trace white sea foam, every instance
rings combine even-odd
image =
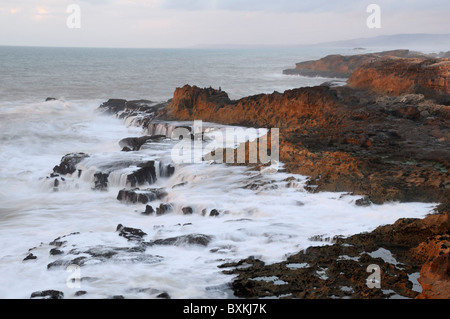
[[[173,212],[160,216],[144,216],[145,204],[123,204],[116,199],[119,190],[126,186],[126,176],[134,169],[132,165],[123,167],[114,164],[152,160],[169,163],[169,154],[174,141],[150,144],[139,152],[121,152],[118,143],[121,138],[146,134],[141,128],[125,125],[120,120],[95,114],[94,110],[100,101],[82,102],[53,101],[45,103],[1,105],[0,202],[0,274],[0,298],[29,298],[31,293],[38,290],[54,289],[63,291],[66,298],[72,298],[78,289],[89,292],[80,298],[107,298],[114,295],[136,298],[153,298],[165,291],[173,298],[231,298],[227,284],[234,278],[216,267],[228,261],[237,261],[252,255],[268,263],[280,261],[287,256],[311,245],[326,244],[308,241],[314,235],[345,236],[373,229],[380,225],[391,223],[402,217],[424,217],[435,205],[418,203],[374,205],[361,207],[355,205],[356,196],[341,196],[335,193],[309,193],[302,189],[307,177],[279,172],[275,174],[261,174],[242,166],[231,166],[206,162],[176,165],[174,175],[169,178],[159,176],[155,184],[141,187],[165,187],[169,196],[148,204],[156,208],[161,202],[173,204]],[[71,288],[66,284],[70,274],[65,268],[47,269],[47,265],[61,258],[69,260],[78,256],[68,254],[73,248],[81,252],[94,248],[133,247],[137,244],[129,242],[115,230],[118,224],[143,230],[147,234],[144,238],[146,242],[193,234],[204,234],[212,237],[208,245],[150,245],[144,253],[120,253],[105,261],[93,259],[80,268],[82,280],[80,288]],[[46,178],[64,154],[73,152],[83,152],[91,155],[77,166],[83,171],[80,177],[75,173],[58,187],[58,192],[53,191],[53,180]],[[93,191],[93,173],[111,168],[108,191]],[[49,251],[54,247],[48,243],[64,235],[63,256],[50,256]],[[183,215],[183,207],[192,207],[193,215]],[[38,259],[22,261],[30,252]],[[219,211],[219,216],[209,217],[212,209]]]

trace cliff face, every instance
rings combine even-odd
[[[421,93],[426,96],[435,97],[438,95],[446,95],[450,94],[450,58],[432,59],[412,59],[394,58],[390,57],[367,63],[358,68],[351,76],[348,81],[348,85],[353,88],[371,90],[381,94],[398,95],[406,93]]]
[[[346,87],[334,88],[324,87],[302,88],[279,93],[257,95],[234,101],[229,100],[226,93],[212,89],[185,86],[176,90],[172,101],[164,111],[165,118],[184,120],[200,120],[228,124],[270,128],[275,127],[280,129],[280,158],[290,172],[311,176],[310,184],[319,190],[348,191],[368,195],[374,203],[381,203],[387,200],[399,200],[442,201],[450,189],[449,170],[450,164],[450,108],[425,99],[423,95],[404,95],[397,97],[380,96],[369,92]]]
[[[263,127],[276,127],[288,130],[298,127],[312,127],[320,125],[317,121],[329,118],[329,114],[336,112],[333,95],[327,87],[303,88],[287,91],[283,93],[263,94],[244,98],[237,101],[231,101],[225,92],[212,89],[201,89],[195,86],[186,85],[175,90],[172,102],[165,111],[165,117],[183,120],[200,119],[206,121],[239,125],[247,125]],[[320,123],[326,126],[334,125],[335,120],[331,123]]]
[[[375,53],[344,56],[342,55],[330,55],[318,60],[308,61],[297,63],[295,69],[288,69],[283,71],[284,74],[311,76],[335,77],[342,78],[347,78],[351,76],[353,72],[363,65],[369,63],[377,61],[385,57],[419,58],[426,58],[426,56],[420,53],[414,52],[407,50],[393,50],[391,51],[387,51]]]
[[[341,58],[331,57],[327,61],[343,61],[331,67],[345,73],[351,72],[363,59],[366,64],[359,65],[350,78],[347,86],[337,87],[319,86],[251,96],[235,101],[230,100],[225,92],[186,85],[175,90],[173,101],[159,114],[163,119],[200,120],[229,124],[280,129],[280,158],[288,172],[297,173],[309,176],[308,189],[312,191],[329,191],[350,192],[367,196],[360,204],[381,203],[388,201],[409,201],[442,202],[439,218],[428,218],[423,221],[402,220],[391,227],[382,228],[366,237],[361,235],[351,239],[363,243],[370,236],[373,246],[397,247],[392,252],[414,267],[422,267],[420,280],[423,290],[419,298],[450,298],[448,287],[448,238],[444,237],[449,230],[448,218],[450,201],[450,124],[450,98],[449,81],[450,59],[375,57],[370,56],[353,58],[347,66]],[[264,276],[277,270],[278,265],[268,266],[254,262],[236,282],[235,290],[245,297],[264,297],[268,287],[245,287],[246,283],[253,285],[252,276]],[[402,289],[412,298],[419,294],[409,289],[406,282]],[[358,297],[377,296],[364,289]],[[392,282],[392,287],[398,287],[395,277],[383,279]],[[326,70],[328,66],[319,61],[314,66]],[[361,276],[367,276],[364,269],[358,265]],[[329,287],[324,285],[324,298],[330,291]],[[328,248],[318,248],[321,254],[326,254]],[[383,266],[387,269],[396,267],[387,263]],[[299,263],[308,256],[299,255]],[[329,262],[333,265],[336,261],[333,256]]]

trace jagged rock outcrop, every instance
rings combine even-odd
[[[382,96],[369,91],[345,87],[317,87],[289,90],[283,93],[264,94],[245,98],[217,107],[215,93],[193,86],[185,86],[176,90],[172,102],[161,116],[173,119],[211,121],[221,123],[280,129],[280,158],[288,171],[310,176],[310,185],[314,185],[317,190],[348,191],[368,196],[373,203],[381,203],[387,200],[400,200],[441,201],[450,190],[449,169],[450,150],[449,107],[439,104],[420,95],[403,95],[398,97]]]
[[[364,64],[377,61],[384,57],[420,58],[425,58],[426,56],[418,52],[414,52],[407,50],[394,50],[390,51],[386,51],[374,53],[354,55],[330,55],[318,60],[308,61],[297,63],[295,69],[288,69],[283,71],[284,74],[310,76],[315,76],[343,78],[347,78],[351,76],[354,71],[355,71]]]
[[[373,91],[379,94],[398,95],[408,93],[420,93],[428,97],[434,98],[446,104],[450,103],[449,95],[450,93],[450,58],[431,59],[419,58],[411,59],[389,57],[380,59],[363,65],[352,74],[348,81],[348,85],[353,88],[369,90]]]
[[[54,173],[65,175],[68,174],[73,174],[76,170],[76,166],[83,160],[88,157],[90,156],[84,153],[72,153],[66,155],[62,157],[61,162],[61,163],[53,168]]]
[[[181,88],[176,88],[173,100],[160,115],[167,119],[188,120],[198,119],[199,120],[238,125],[265,127],[282,127],[286,129],[295,128],[301,126],[316,127],[320,124],[314,120],[326,117],[330,117],[331,122],[326,127],[330,127],[337,124],[329,115],[340,111],[336,107],[334,94],[328,87],[301,88],[287,91],[283,93],[263,94],[248,97],[235,101],[229,100],[225,92],[212,89],[202,89],[195,86],[186,85]]]
[[[313,246],[288,257],[284,262],[267,265],[256,258],[248,258],[235,263],[222,264],[222,268],[231,268],[223,273],[238,275],[233,282],[233,288],[237,297],[246,298],[277,297],[311,299],[349,298],[362,299],[407,297],[408,298],[448,298],[448,235],[437,235],[449,230],[448,210],[442,208],[439,215],[431,215],[423,219],[401,219],[392,225],[380,226],[372,232],[354,235],[347,238],[336,238],[332,244],[324,246]],[[379,290],[366,284],[369,276],[368,268],[371,264],[379,267]],[[420,271],[419,281],[422,286],[422,291],[415,286],[415,275]],[[424,258],[426,263],[422,266]],[[248,267],[238,267],[244,265]]]
[[[366,202],[378,204],[388,201],[415,201],[444,203],[438,214],[419,220],[404,219],[369,234],[358,234],[337,246],[315,247],[308,250],[308,254],[329,256],[312,270],[298,270],[292,276],[286,273],[286,267],[278,265],[266,265],[257,261],[247,261],[253,267],[236,270],[240,277],[232,284],[237,295],[247,297],[279,296],[291,292],[293,297],[316,298],[336,296],[362,298],[387,298],[393,294],[367,289],[363,279],[367,277],[366,264],[376,262],[382,265],[385,276],[383,280],[394,293],[411,298],[448,298],[448,257],[447,240],[442,236],[449,233],[448,212],[448,200],[450,194],[450,93],[448,84],[450,68],[449,59],[438,59],[419,56],[414,58],[378,56],[367,57],[354,64],[333,66],[350,76],[349,85],[335,87],[326,85],[251,96],[235,101],[229,99],[225,92],[186,85],[175,90],[173,101],[158,115],[163,119],[201,120],[227,124],[280,129],[280,159],[287,171],[310,176],[307,188],[311,191],[336,191],[364,195]],[[410,273],[378,258],[364,254],[381,248],[388,250],[408,266]],[[418,270],[423,290],[421,294],[412,289],[408,274]],[[251,279],[260,276],[276,276],[282,281],[293,284],[261,283]],[[336,259],[348,251],[357,254],[358,260],[347,260],[337,264]],[[327,266],[334,268],[326,273],[335,276],[332,280],[321,279],[319,274]],[[416,259],[417,251],[429,249],[433,253]],[[344,280],[341,273],[342,268],[353,276],[354,280]],[[290,257],[290,262],[305,263],[307,253],[295,260]],[[346,243],[356,246],[355,250],[347,248]],[[318,285],[322,288],[308,295]],[[347,291],[340,289],[344,283]],[[298,292],[295,287],[302,287]]]
[[[165,190],[161,188],[145,189],[141,189],[137,188],[129,189],[125,188],[125,189],[120,190],[117,196],[117,200],[121,201],[121,202],[133,204],[138,203],[146,204],[155,200],[164,198],[168,194]]]

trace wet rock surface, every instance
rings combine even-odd
[[[119,141],[119,145],[122,149],[126,148],[130,151],[139,151],[142,145],[149,142],[158,141],[165,139],[167,137],[164,135],[151,135],[153,136],[132,137],[125,138]]]
[[[134,188],[132,189],[123,189],[119,191],[117,198],[121,202],[133,204],[137,203],[146,204],[155,200],[164,198],[168,195],[165,189],[159,188],[152,188],[144,189]]]
[[[124,237],[131,241],[142,241],[143,237],[147,235],[146,233],[139,229],[129,227],[125,227],[121,224],[119,224],[115,230],[119,232],[119,236],[120,236]]]
[[[138,168],[135,172],[132,173],[127,176],[127,183],[132,187],[141,186],[139,185],[147,184],[151,184],[155,183],[157,179],[155,165],[155,161],[150,161],[146,162],[137,164]]]
[[[364,196],[354,204],[364,206],[392,201],[418,201],[442,203],[437,214],[423,219],[401,219],[394,224],[380,227],[374,231],[347,237],[324,238],[320,233],[312,239],[322,246],[314,246],[288,257],[285,261],[270,265],[251,257],[237,262],[222,264],[225,273],[237,275],[232,284],[236,296],[247,298],[275,297],[286,298],[448,298],[448,251],[450,180],[450,110],[448,104],[448,71],[450,67],[447,61],[420,56],[411,57],[410,52],[396,52],[397,58],[390,58],[393,54],[359,57],[351,61],[335,56],[315,63],[314,67],[352,77],[349,85],[326,85],[257,95],[234,101],[223,91],[186,85],[176,90],[171,101],[157,105],[149,101],[108,100],[98,110],[125,119],[132,118],[133,124],[155,132],[159,129],[168,134],[173,128],[153,125],[154,118],[165,120],[201,120],[219,123],[256,127],[280,127],[280,158],[287,171],[309,176],[307,189],[313,192],[326,191],[346,192]],[[108,261],[154,263],[163,257],[146,254],[146,248],[155,245],[189,245],[208,246],[212,239],[210,235],[194,234],[146,241],[146,233],[139,229],[119,225],[116,231],[134,247],[95,246],[83,248],[67,248],[65,236],[51,242],[61,253],[46,268],[55,269],[72,265],[84,266]],[[121,190],[116,198],[122,202],[144,204],[164,197],[168,194],[163,189],[140,189],[136,187],[156,181],[155,161],[132,162],[138,168],[127,176],[127,183],[133,187]],[[54,170],[54,174],[74,174],[76,167],[87,155],[80,153],[66,155]],[[151,138],[128,138],[121,141],[122,150],[139,151]],[[368,270],[371,265],[379,266],[381,288],[370,288],[366,279],[372,274]],[[146,212],[160,215],[173,210],[172,204],[162,203],[155,210],[150,205]],[[93,188],[104,189],[107,185],[107,170],[101,169]],[[220,211],[203,209],[204,216],[217,216]],[[168,178],[173,173],[173,166],[168,166],[163,170]],[[192,214],[192,208],[183,207],[182,214]],[[422,291],[413,280],[418,273]],[[256,182],[246,187],[259,187]]]
[[[40,291],[34,292],[31,294],[30,299],[64,299],[64,293],[60,291],[54,290],[43,290],[45,291]]]
[[[379,227],[372,232],[359,234],[345,238],[336,238],[333,244],[322,246],[314,246],[288,257],[284,262],[267,265],[255,258],[248,258],[235,263],[222,264],[222,268],[232,268],[223,271],[228,274],[238,275],[232,284],[236,296],[244,298],[259,298],[264,297],[320,299],[341,298],[363,299],[368,298],[434,298],[443,296],[442,292],[448,285],[448,276],[445,272],[448,266],[448,258],[447,235],[434,235],[441,243],[437,244],[441,254],[432,252],[425,258],[433,261],[441,266],[429,267],[434,270],[429,275],[417,255],[417,251],[428,251],[423,245],[435,234],[444,233],[449,229],[448,211],[442,211],[422,219],[401,219],[394,224]],[[432,295],[427,295],[428,289],[426,285],[424,291],[416,289],[418,282],[412,277],[420,272],[419,282],[424,282],[437,275],[440,287],[436,288],[436,280],[431,279],[431,287],[435,287]],[[379,269],[379,287],[370,286],[373,265]],[[435,291],[440,291],[441,295],[437,295]],[[444,259],[444,262],[436,258]]]
[[[149,242],[149,245],[172,245],[176,246],[193,245],[207,246],[209,244],[212,239],[212,237],[207,235],[199,234],[189,234],[191,235],[186,235],[175,237],[168,238],[164,239],[160,239]]]
[[[450,116],[448,83],[450,67],[448,60],[422,55],[413,56],[407,51],[373,56],[368,55],[355,57],[351,60],[336,56],[313,62],[308,66],[350,77],[350,85],[339,86],[329,85],[288,90],[283,93],[261,94],[234,101],[225,99],[221,91],[203,89],[189,85],[176,89],[173,100],[159,115],[164,120],[199,120],[252,127],[274,127],[280,129],[280,158],[287,172],[309,176],[306,189],[312,192],[328,191],[347,192],[364,197],[355,204],[363,206],[393,201],[442,203],[438,216],[416,221],[404,219],[370,234],[361,234],[346,240],[340,239],[333,245],[311,248],[288,259],[293,264],[312,264],[306,268],[291,269],[284,264],[266,265],[256,260],[247,260],[251,267],[234,270],[230,272],[239,275],[232,285],[237,296],[252,298],[269,296],[303,298],[386,298],[400,296],[411,298],[419,296],[408,277],[420,271],[426,292],[420,295],[427,298],[442,297],[442,282],[448,282],[441,269],[446,263],[446,250],[439,250],[427,261],[416,262],[410,250],[433,237],[449,233],[448,217],[450,192]],[[371,263],[381,266],[383,288],[374,290],[367,287],[365,280],[370,274],[365,271]],[[370,254],[383,248],[404,264],[402,268]],[[315,262],[307,256],[316,256]]]
[[[89,155],[84,153],[72,153],[66,155],[61,159],[61,163],[53,168],[54,173],[56,173],[64,175],[69,174],[73,174],[76,170],[76,165],[86,158],[90,156]]]
[[[189,234],[147,241],[148,234],[141,229],[118,224],[115,232],[118,237],[123,237],[123,244],[120,239],[115,245],[88,245],[85,237],[90,235],[85,233],[75,232],[58,237],[47,244],[52,247],[47,257],[51,262],[47,264],[46,271],[53,272],[67,272],[79,266],[81,270],[71,279],[76,279],[81,284],[80,289],[70,293],[69,298],[89,297],[92,293],[90,283],[94,284],[104,279],[97,277],[80,276],[84,273],[88,273],[92,267],[103,264],[113,265],[124,264],[154,265],[164,261],[164,257],[154,254],[150,254],[148,250],[153,246],[174,246],[185,247],[192,246],[207,247],[212,240],[214,236],[202,234]],[[121,293],[112,295],[111,298],[125,298],[129,294],[146,298],[170,299],[171,295],[167,291],[146,287],[135,287],[125,287]],[[65,297],[63,292],[55,289],[31,292],[30,299],[61,299]],[[48,245],[42,243],[37,247],[33,247],[29,251]]]

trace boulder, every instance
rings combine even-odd
[[[31,253],[30,253],[22,260],[25,261],[29,260],[33,260],[37,259],[37,257]]]
[[[32,293],[30,297],[30,299],[63,299],[64,297],[64,293],[60,291],[54,290],[46,290],[42,291],[37,291]]]
[[[216,209],[212,209],[210,212],[209,216],[214,217],[219,216],[219,211]]]
[[[123,139],[119,141],[119,145],[122,149],[122,150],[126,149],[127,150],[136,151],[140,150],[141,146],[146,143],[150,141],[157,141],[166,138],[166,136],[164,135],[154,135],[152,136],[132,137],[128,137]]]
[[[190,235],[185,235],[174,237],[163,239],[161,239],[155,240],[149,243],[149,245],[172,245],[176,246],[195,245],[206,246],[211,242],[212,238],[211,236],[202,234],[188,234]]]
[[[99,173],[94,174],[94,190],[99,190],[103,191],[107,190],[109,173],[103,173],[99,172]]]
[[[371,204],[370,198],[368,196],[364,196],[364,197],[355,201],[355,204],[358,206],[370,206]]]
[[[135,171],[127,176],[127,183],[132,187],[134,187],[145,184],[151,184],[155,183],[157,179],[155,165],[155,161],[149,161],[144,163],[138,164],[139,169]]]
[[[170,212],[173,211],[173,204],[161,203],[159,207],[156,210],[156,215],[162,215]]]
[[[126,106],[127,101],[123,99],[109,99],[109,100],[105,102],[100,105],[98,110],[104,113],[112,114],[116,114],[119,112],[124,110]]]
[[[86,158],[90,156],[84,153],[71,153],[62,157],[60,164],[56,166],[53,168],[53,172],[56,173],[63,175],[69,174],[73,174],[76,170],[76,165]]]
[[[152,206],[148,205],[146,205],[146,208],[144,212],[141,213],[144,215],[150,215],[154,213],[155,211]]]
[[[139,229],[129,227],[125,227],[121,224],[119,224],[115,230],[119,232],[119,236],[121,236],[129,240],[130,241],[142,241],[143,237],[147,235],[146,233]]]

